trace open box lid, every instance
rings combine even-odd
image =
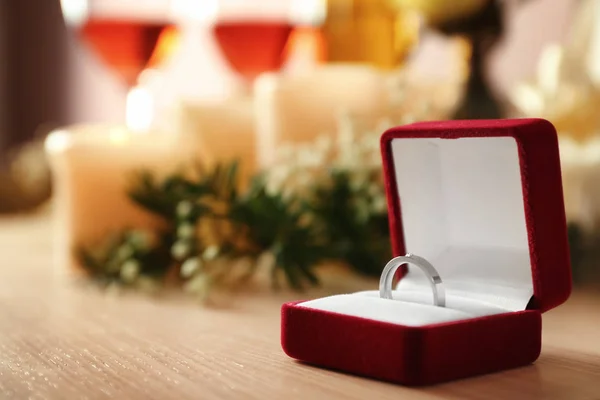
[[[536,119],[428,122],[392,128],[384,133],[381,141],[393,251],[396,256],[410,252],[428,259],[435,266],[448,289],[462,292],[516,311],[527,307],[545,311],[561,304],[568,298],[571,288],[571,275],[557,136],[554,127],[548,121]],[[400,285],[419,285],[424,283],[417,272],[410,269]]]

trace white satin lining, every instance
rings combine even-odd
[[[519,311],[525,309],[533,294],[531,271],[529,267],[529,253],[505,248],[449,247],[436,256],[429,260],[440,273],[447,295],[469,299],[475,302],[494,305],[506,311]],[[428,279],[420,269],[410,266],[407,275],[401,279],[396,288],[401,292],[409,290],[431,293]]]
[[[350,294],[336,295],[317,299],[297,304],[297,306],[326,311],[384,322],[407,326],[423,326],[438,323],[463,320],[485,316],[511,312],[512,310],[490,303],[467,297],[463,297],[455,292],[446,292],[446,307],[437,307],[432,305],[432,297],[431,293],[419,290],[396,290],[392,292],[394,300],[380,299],[378,291],[367,291]]]

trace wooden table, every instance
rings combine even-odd
[[[153,399],[310,399],[329,398],[352,399],[600,399],[600,298],[585,292],[576,292],[568,303],[544,316],[544,346],[540,359],[532,366],[422,389],[412,389],[317,368],[297,363],[284,355],[279,344],[279,309],[282,302],[302,297],[321,295],[325,291],[302,294],[285,292],[275,293],[257,288],[241,293],[229,306],[219,309],[206,309],[187,299],[172,297],[158,299],[140,295],[112,296],[73,284],[52,270],[51,231],[48,216],[37,216],[0,219],[0,244],[2,252],[2,266],[0,272],[0,399],[75,399],[84,398]],[[353,281],[341,285],[331,280],[326,286],[330,291],[374,287],[375,282]]]

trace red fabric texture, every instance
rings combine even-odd
[[[296,306],[297,303],[287,303],[282,306],[282,347],[288,356],[315,365],[410,386],[427,385],[527,365],[535,361],[539,355],[541,344],[541,315],[538,311],[530,310],[420,327],[409,327]]]
[[[444,138],[451,139],[469,137],[514,137],[518,145],[523,189],[525,214],[528,234],[534,291],[532,307],[544,312],[561,304],[569,297],[571,289],[571,272],[557,136],[554,127],[547,121],[539,119],[514,119],[510,120],[485,120],[430,122],[414,124],[390,129],[383,134],[381,141],[389,214],[390,230],[394,255],[405,255],[402,224],[401,205],[396,185],[390,141],[397,138]]]
[[[289,356],[308,363],[383,380],[409,385],[426,385],[526,365],[538,359],[541,343],[541,313],[559,305],[568,298],[571,288],[570,260],[568,246],[557,138],[554,127],[548,121],[537,119],[491,120],[428,122],[393,128],[383,134],[381,141],[393,252],[396,256],[405,254],[401,209],[394,173],[391,140],[398,138],[432,138],[495,137],[504,136],[516,138],[519,153],[525,213],[530,251],[534,296],[528,310],[421,327],[409,327],[335,313],[299,307],[294,302],[282,306],[282,347]]]

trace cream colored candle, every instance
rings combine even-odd
[[[301,74],[265,74],[258,78],[255,85],[255,105],[257,116],[258,154],[260,166],[269,165],[273,159],[276,149],[280,144],[290,142],[294,143],[310,141],[323,134],[333,134],[336,130],[336,121],[340,112],[348,112],[366,121],[370,120],[375,121],[388,113],[390,100],[387,75],[371,67],[355,64],[327,64]]]
[[[107,234],[126,228],[153,228],[161,225],[161,220],[138,207],[129,199],[126,191],[135,172],[143,169],[155,172],[160,176],[173,171],[180,166],[184,166],[191,156],[191,152],[177,136],[157,133],[133,133],[122,127],[88,126],[76,126],[53,131],[46,140],[46,147],[53,173],[54,203],[57,227],[57,246],[56,253],[60,263],[73,263],[72,253],[76,246],[93,244],[105,238]]]
[[[177,131],[181,133],[187,143],[205,156],[206,163],[210,165],[238,160],[240,164],[240,175],[242,188],[246,186],[250,177],[256,172],[257,159],[256,152],[256,139],[253,103],[251,98],[243,97],[236,97],[217,103],[182,103],[179,107],[177,119]]]

